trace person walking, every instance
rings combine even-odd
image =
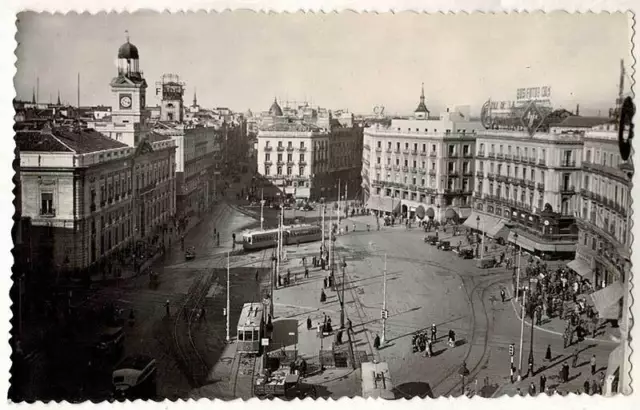
[[[590,360],[591,370],[591,375],[595,375],[596,371],[596,358],[595,353]]]
[[[577,345],[574,351],[572,359],[572,368],[576,368],[578,363],[579,355],[579,351]]]
[[[535,396],[536,394],[536,387],[533,381],[532,381],[529,386],[528,392],[530,396]]]
[[[455,332],[452,330],[454,329],[450,329],[448,333],[448,345],[453,348],[454,346],[455,348]]]
[[[562,367],[562,379],[564,383],[567,383],[569,379],[569,366],[567,362],[565,362]]]
[[[590,395],[590,385],[589,380],[585,380],[583,384],[583,386],[585,394]]]
[[[500,295],[501,297],[502,303],[504,303],[506,299],[506,293],[503,287],[500,291]]]
[[[539,380],[540,392],[542,393],[546,391],[546,376],[543,374],[542,373]]]
[[[259,270],[257,269],[255,273],[255,281],[258,282],[259,280]]]
[[[304,278],[306,278],[304,279],[309,278],[309,269],[305,267]]]
[[[548,344],[545,356],[545,360],[547,361],[551,361],[552,358],[551,353],[551,349],[550,344]]]
[[[437,339],[437,329],[435,324],[432,324],[431,329],[431,339],[434,343]]]
[[[378,334],[376,334],[374,341],[374,348],[377,350],[379,350],[380,344],[380,338]]]
[[[312,322],[310,316],[307,319],[307,329],[310,330],[311,330],[312,326]]]

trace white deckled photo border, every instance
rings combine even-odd
[[[9,337],[11,315],[9,291],[12,285],[11,275],[13,242],[10,234],[13,224],[12,217],[14,213],[13,198],[14,154],[13,129],[15,112],[12,103],[15,93],[14,83],[16,56],[16,13],[26,10],[54,13],[78,12],[82,13],[115,12],[130,12],[142,9],[176,12],[205,10],[211,12],[242,9],[273,13],[306,11],[320,13],[338,12],[347,10],[378,13],[408,11],[434,13],[465,13],[480,12],[489,13],[554,11],[562,10],[572,13],[628,11],[636,15],[629,19],[630,32],[637,30],[640,3],[633,0],[536,0],[532,1],[520,0],[503,1],[489,0],[436,0],[432,1],[408,0],[324,0],[243,0],[200,1],[196,0],[110,0],[106,2],[92,2],[84,0],[10,0],[0,13],[0,84],[4,97],[0,101],[0,124],[8,144],[0,152],[0,186],[4,195],[0,195],[0,246],[4,253],[0,263],[5,274],[1,276],[4,303],[1,311],[0,332],[6,335],[0,351],[0,382],[5,393],[9,387],[10,352]],[[611,407],[629,409],[640,407],[640,361],[636,352],[640,349],[640,331],[638,325],[631,328],[632,364],[631,374],[633,394],[629,396],[618,395],[613,398],[582,396],[521,398],[504,396],[499,399],[469,399],[465,398],[428,400],[424,404],[421,399],[400,400],[393,402],[343,398],[337,401],[329,400],[281,402],[252,399],[246,402],[239,400],[228,402],[217,400],[212,404],[209,400],[150,403],[151,402],[83,404],[55,403],[16,404],[7,402],[11,406],[33,406],[41,410],[53,406],[70,410],[89,407],[154,409],[173,408],[206,408],[210,406],[233,409],[316,409],[325,408],[338,409],[388,409],[421,409],[425,407],[444,409],[451,405],[477,409],[519,408],[532,410],[541,406],[567,410],[574,409]],[[632,209],[637,209],[636,203],[640,203],[640,176],[634,176]],[[634,61],[631,75],[636,81],[640,54],[638,46],[633,46]],[[640,252],[632,252],[631,260],[634,270],[640,269]],[[635,299],[630,304],[633,318],[640,317],[640,306]],[[632,275],[632,295],[638,296],[637,275]],[[632,223],[632,236],[640,239],[640,224]],[[637,85],[632,90],[637,93]]]

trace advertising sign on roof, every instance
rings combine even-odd
[[[547,101],[551,99],[551,86],[541,86],[543,87],[519,88],[517,89],[516,98],[518,102],[525,101]]]

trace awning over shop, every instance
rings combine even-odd
[[[426,216],[429,218],[434,218],[435,214],[435,212],[433,208],[431,207],[429,208],[428,208],[426,212]]]
[[[367,203],[367,207],[372,210],[376,210],[386,212],[393,212],[397,210],[400,206],[402,200],[398,199],[389,197],[381,197],[377,195],[371,195]]]
[[[585,262],[579,259],[575,259],[567,264],[568,267],[573,270],[584,279],[589,279],[587,280],[593,281],[593,271],[589,265]]]
[[[453,209],[452,208],[448,208],[445,212],[445,218],[450,219],[454,218],[457,216],[457,212]]]
[[[601,318],[610,319],[619,319],[619,310],[618,305],[620,300],[623,296],[623,287],[622,282],[616,282],[602,289],[591,294],[590,297],[596,310],[599,314]]]
[[[470,208],[462,208],[458,209],[459,218],[468,218],[472,212],[472,209]]]
[[[425,210],[423,206],[421,205],[417,207],[416,212],[416,216],[420,219],[424,219],[425,215]]]
[[[501,236],[506,236],[506,228],[505,226],[506,220],[493,216],[473,211],[466,219],[463,225],[475,229],[484,230],[488,236],[493,238]],[[478,216],[480,219],[478,222]]]
[[[508,236],[508,242],[514,243],[519,246],[531,252],[535,252],[536,248],[536,243],[532,240],[528,238],[521,235],[517,235],[517,240],[514,232],[510,232]]]
[[[306,199],[308,199],[310,196],[310,188],[306,187],[297,187],[295,190],[295,198]]]

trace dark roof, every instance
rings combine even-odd
[[[270,115],[273,116],[283,116],[283,112],[281,108],[275,99],[269,110]]]
[[[136,46],[127,41],[126,43],[121,46],[120,47],[118,51],[118,58],[121,59],[139,59],[139,55],[138,50]]]
[[[424,102],[420,102],[418,106],[414,112],[423,112],[428,113],[430,112],[427,108]]]
[[[69,127],[59,127],[51,130],[48,126],[39,131],[18,131],[16,137],[18,148],[22,151],[51,152],[74,152],[80,154],[127,147],[127,145],[109,138],[92,129],[85,129]]]
[[[611,119],[604,117],[591,117],[573,116],[569,116],[560,122],[553,125],[560,127],[581,128],[591,128],[595,126],[604,124],[608,123]]]

